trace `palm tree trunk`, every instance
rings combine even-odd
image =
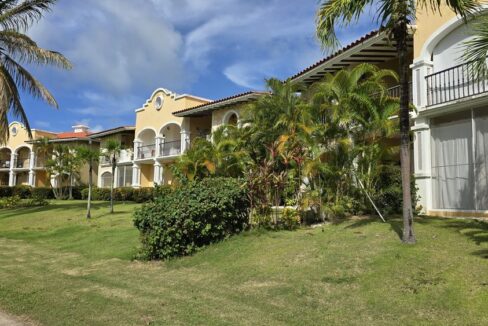
[[[72,200],[73,198],[73,191],[72,193],[73,187],[73,173],[70,173],[69,178],[69,199]]]
[[[113,197],[114,183],[114,175],[116,167],[116,161],[115,154],[114,157],[112,159],[112,174],[111,179],[110,198],[110,213],[114,213]]]
[[[92,188],[93,179],[92,181],[93,164],[93,161],[90,157],[89,164],[89,180],[88,189],[87,208],[87,212],[86,216],[88,220],[89,219],[91,218],[91,204]]]
[[[413,214],[412,209],[411,186],[410,148],[410,128],[409,105],[410,91],[409,86],[408,75],[409,63],[407,59],[407,53],[408,21],[405,14],[404,19],[399,19],[394,30],[394,37],[397,44],[397,53],[399,58],[400,78],[400,85],[401,89],[400,96],[400,153],[403,200],[403,233],[402,242],[409,244],[414,244],[416,240],[413,229]]]

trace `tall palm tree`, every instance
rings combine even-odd
[[[89,146],[89,147],[83,146],[77,147],[77,155],[81,161],[89,166],[88,194],[87,203],[87,211],[86,216],[89,220],[91,217],[91,201],[92,197],[93,179],[93,169],[95,163],[99,161],[100,155],[100,151],[93,149],[91,145],[91,140]]]
[[[71,67],[70,62],[60,53],[41,48],[29,37],[24,32],[42,17],[45,12],[49,11],[57,0],[1,0],[0,5],[0,142],[6,142],[9,137],[8,115],[11,114],[19,118],[26,128],[30,137],[32,136],[29,122],[20,97],[19,88],[36,98],[40,99],[57,108],[58,104],[51,93],[33,76],[29,72],[22,64],[52,65],[67,69]]]
[[[415,243],[416,241],[413,229],[413,219],[410,176],[410,128],[409,105],[409,62],[407,58],[408,50],[409,24],[415,20],[415,12],[417,7],[423,7],[430,10],[435,14],[440,14],[441,7],[447,6],[456,13],[465,18],[479,8],[480,1],[475,0],[365,0],[321,0],[316,19],[316,32],[324,47],[331,46],[335,47],[339,43],[336,34],[336,27],[348,25],[358,21],[368,6],[377,5],[376,19],[395,42],[399,63],[399,77],[401,90],[400,95],[400,115],[399,119],[400,129],[400,153],[402,180],[403,202],[403,233],[402,242],[407,243]]]
[[[114,185],[114,177],[117,164],[117,160],[121,150],[122,150],[121,143],[118,141],[114,139],[110,139],[105,143],[104,150],[105,148],[104,154],[109,157],[111,164],[112,172],[111,176],[110,199],[110,213],[114,213],[114,207],[113,203],[114,199],[113,197]]]

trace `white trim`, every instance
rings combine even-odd
[[[18,154],[18,151],[23,148],[25,148],[29,149],[29,152],[32,152],[33,151],[32,146],[32,145],[23,144],[21,145],[14,150],[14,153],[17,154]]]
[[[421,51],[419,57],[414,60],[414,64],[415,63],[422,60],[426,61],[430,61],[431,56],[435,48],[439,43],[443,39],[452,32],[452,31],[466,23],[463,18],[458,15],[451,19],[439,28],[433,33],[430,36],[424,43]],[[488,8],[488,4],[483,4],[479,14],[484,14]]]
[[[176,93],[172,91],[165,88],[157,88],[145,102],[142,107],[135,110],[136,113],[144,111],[150,104],[158,93],[163,92],[165,96],[169,96],[176,101],[185,98],[192,98],[206,102],[212,102],[212,100],[192,95],[188,94],[183,94],[179,95]]]
[[[159,133],[155,136],[161,136],[161,131],[166,127],[172,124],[177,125],[180,129],[181,132],[182,128],[181,124],[173,120],[173,121],[166,122],[159,130]]]
[[[147,127],[143,128],[141,131],[140,130],[137,134],[134,141],[138,140],[139,142],[140,140],[140,136],[144,131],[151,130],[154,132],[154,136],[155,138],[158,134],[158,133],[155,128],[151,127]]]
[[[225,113],[222,119],[222,124],[228,124],[228,121],[232,114],[235,114],[237,118],[237,125],[239,125],[239,123],[240,117],[238,112],[234,110],[229,110],[229,111]]]

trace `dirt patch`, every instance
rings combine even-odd
[[[15,317],[7,314],[2,311],[0,311],[0,326],[34,326],[39,324],[34,323],[26,318]]]

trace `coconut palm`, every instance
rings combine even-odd
[[[114,200],[113,196],[114,188],[114,179],[115,171],[117,166],[117,162],[121,149],[122,151],[121,143],[114,139],[109,139],[104,146],[104,150],[103,154],[109,157],[111,164],[111,168],[112,172],[111,176],[110,197],[110,213],[114,213],[114,206],[113,204]]]
[[[91,145],[92,145],[90,140],[90,146],[88,147],[84,146],[80,146],[77,150],[76,154],[81,161],[89,166],[88,192],[87,205],[87,211],[86,216],[89,220],[91,217],[91,201],[92,197],[93,179],[93,166],[99,161],[100,155],[100,151],[93,149]]]
[[[344,27],[358,21],[368,7],[377,5],[376,18],[383,28],[395,42],[399,62],[400,95],[400,115],[399,119],[400,133],[400,153],[402,180],[403,202],[403,233],[402,242],[407,243],[415,243],[416,241],[413,229],[413,219],[410,176],[410,148],[409,85],[409,62],[407,58],[408,50],[409,24],[415,21],[415,12],[417,7],[422,7],[428,9],[435,14],[440,14],[440,8],[446,5],[456,13],[466,18],[472,13],[479,9],[480,1],[476,0],[382,0],[365,0],[361,1],[355,0],[321,0],[316,19],[316,32],[324,47],[336,47],[339,43],[336,34],[336,26]]]
[[[48,104],[57,108],[58,104],[51,93],[22,65],[26,64],[51,65],[67,69],[71,67],[70,62],[60,53],[41,48],[24,32],[43,16],[55,4],[57,0],[1,0],[0,5],[0,124],[0,142],[6,142],[9,136],[8,119],[9,114],[18,117],[25,126],[31,138],[32,135],[29,122],[21,101],[19,89],[37,98],[44,100]]]

